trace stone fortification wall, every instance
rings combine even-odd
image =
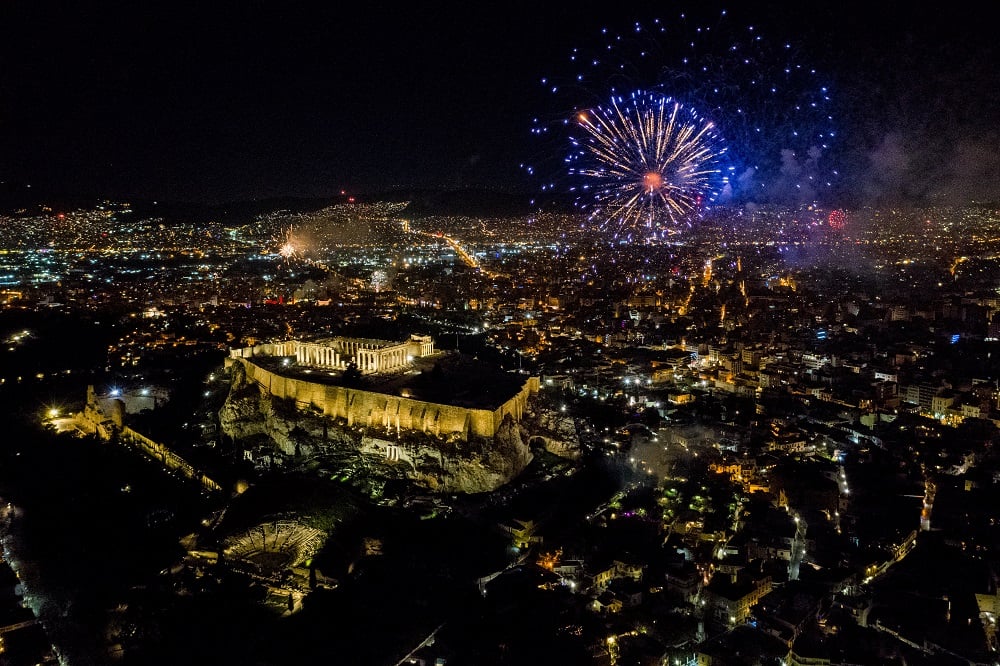
[[[303,410],[312,409],[332,418],[344,418],[348,424],[376,428],[384,428],[388,432],[407,430],[419,431],[437,436],[457,436],[464,441],[471,436],[493,439],[505,416],[510,415],[515,422],[520,422],[527,407],[529,397],[539,390],[539,377],[529,377],[517,393],[494,410],[469,408],[428,402],[386,394],[323,384],[287,377],[265,369],[253,362],[253,357],[261,353],[231,355],[231,361],[243,364],[247,376],[264,391],[275,397],[292,400]]]
[[[165,468],[178,472],[191,479],[199,481],[207,490],[220,491],[222,486],[196,469],[182,457],[174,452],[168,447],[134,430],[122,421],[125,410],[124,403],[119,399],[98,397],[92,385],[88,385],[85,408],[76,419],[79,428],[86,432],[96,434],[107,442],[117,437],[119,443],[132,447],[161,462]]]
[[[203,473],[197,470],[183,458],[174,452],[168,447],[153,440],[126,426],[121,430],[120,437],[123,443],[134,446],[148,455],[160,461],[167,469],[177,471],[190,479],[199,481],[208,490],[219,492],[222,487],[216,482]]]

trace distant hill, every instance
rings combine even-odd
[[[553,200],[541,205],[531,194],[480,189],[399,189],[388,191],[359,193],[352,197],[357,203],[369,203],[381,201],[410,202],[401,215],[413,218],[436,216],[461,216],[484,217],[525,215],[538,211],[542,207],[548,210],[570,210],[569,202]],[[224,223],[241,224],[259,215],[279,210],[306,212],[349,201],[347,196],[311,197],[287,197],[214,203],[151,201],[129,201],[132,210],[140,217],[161,217],[168,221],[180,223],[214,221]],[[42,192],[36,189],[7,184],[0,185],[0,213],[10,213],[22,209],[32,210],[44,205],[58,211],[92,208],[100,203],[103,197],[85,197]]]
[[[25,184],[5,181],[0,184],[0,213],[11,213],[18,210],[36,208],[43,204],[55,208],[68,210],[70,209],[93,205],[93,200],[86,200],[81,197],[42,191]]]
[[[534,209],[528,194],[485,190],[463,189],[461,190],[403,190],[384,193],[374,193],[367,196],[367,200],[410,201],[408,205],[401,214],[406,217],[417,218],[432,216],[445,216],[460,215],[476,217],[527,215]]]
[[[351,197],[355,203],[394,202],[409,202],[408,206],[399,214],[404,217],[415,218],[434,216],[456,216],[461,215],[479,217],[526,215],[536,210],[529,195],[485,190],[423,190],[397,190],[382,192],[359,193]],[[159,214],[165,217],[177,215],[193,221],[198,214],[220,221],[245,220],[261,214],[277,210],[287,210],[298,212],[317,210],[331,205],[350,202],[346,196],[325,198],[286,198],[227,203],[211,206],[189,206],[173,204],[166,210],[160,203]],[[164,214],[168,209],[171,215]]]
[[[205,222],[214,221],[226,224],[242,224],[260,215],[279,210],[286,210],[294,212],[308,212],[346,201],[346,197],[306,198],[288,197],[238,201],[214,204],[179,202],[138,202],[133,204],[133,209],[137,215],[144,217],[155,216],[178,222]]]

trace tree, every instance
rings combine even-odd
[[[640,413],[641,422],[650,428],[656,428],[660,426],[661,417],[658,409],[654,407],[648,407]]]
[[[351,387],[358,387],[361,383],[362,375],[355,362],[350,362],[347,366],[342,375],[342,381],[344,386]]]

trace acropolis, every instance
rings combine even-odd
[[[427,384],[428,375],[433,367],[457,363],[458,357],[449,352],[435,352],[433,340],[428,336],[412,335],[402,342],[338,337],[306,342],[294,339],[231,350],[226,366],[241,365],[246,379],[256,385],[263,394],[294,401],[298,409],[344,420],[347,424],[379,429],[386,432],[417,431],[441,437],[454,435],[465,442],[471,437],[494,438],[505,416],[519,423],[527,407],[528,398],[539,390],[538,378],[488,371],[481,366],[464,365],[445,382]],[[362,387],[342,383],[343,372],[352,363],[366,376]]]

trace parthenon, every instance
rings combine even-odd
[[[434,354],[434,342],[430,336],[414,334],[404,341],[335,337],[306,342],[298,340],[289,341],[280,344],[281,349],[273,352],[281,355],[294,356],[298,365],[330,369],[344,370],[353,362],[361,372],[368,374],[390,372],[404,368],[411,364],[414,359]],[[235,356],[243,356],[247,350],[240,350],[230,352]]]

